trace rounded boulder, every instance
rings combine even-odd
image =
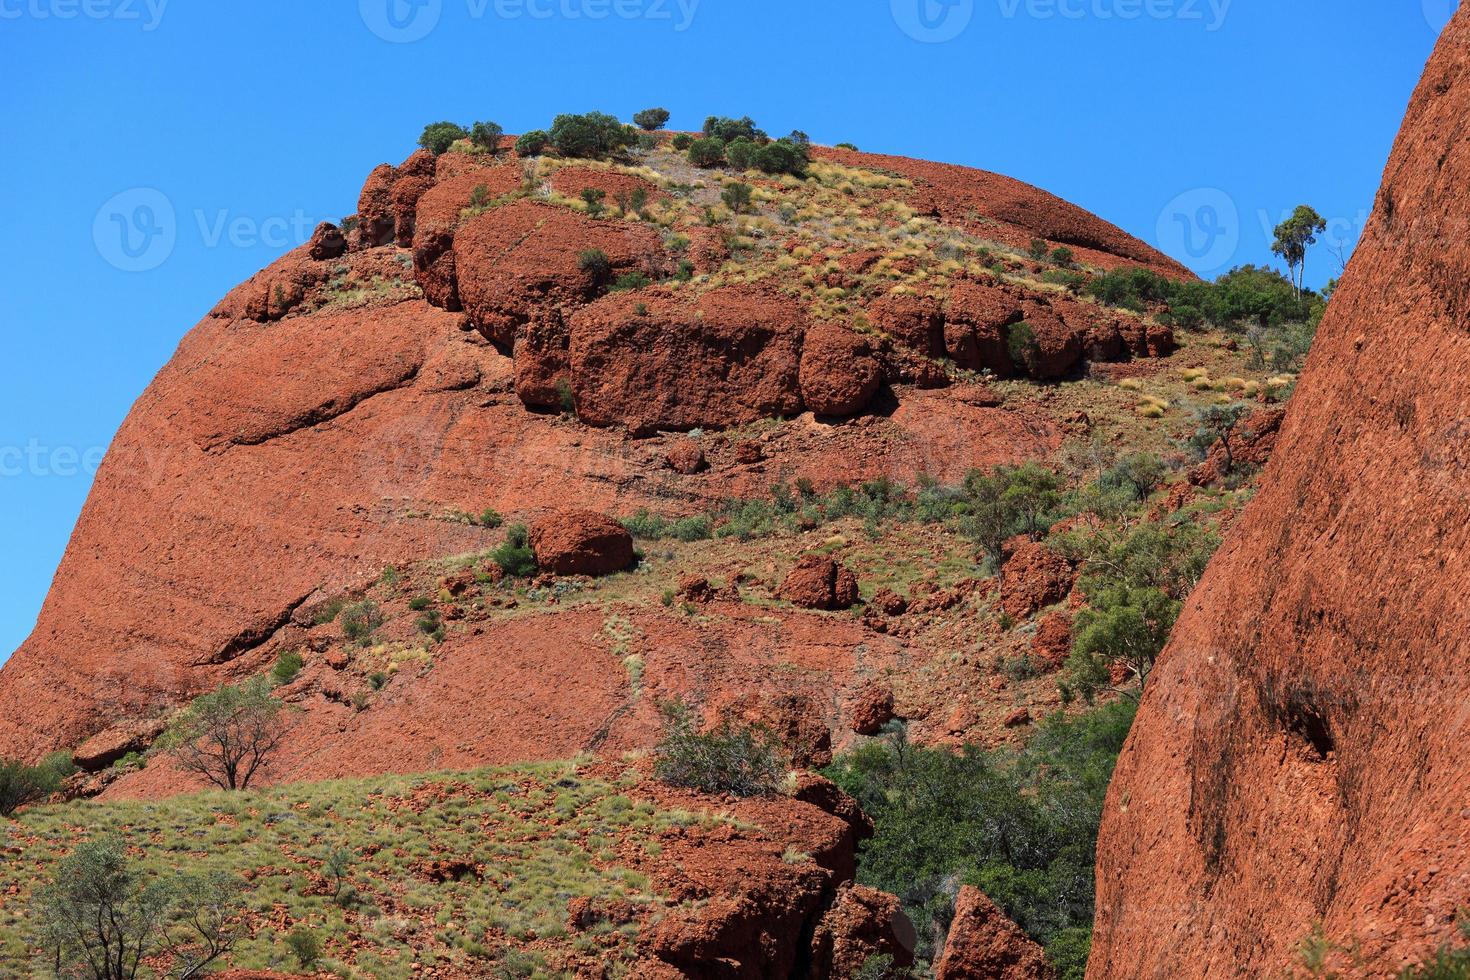
[[[631,566],[635,559],[631,534],[620,523],[604,515],[587,511],[560,511],[537,520],[530,529],[530,543],[539,567],[544,571],[560,575],[577,575],[600,576],[623,570]]]

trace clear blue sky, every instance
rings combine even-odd
[[[9,369],[0,400],[0,661],[28,634],[89,486],[96,460],[134,400],[189,328],[232,286],[304,238],[317,220],[352,213],[362,180],[375,163],[402,160],[426,121],[494,119],[512,133],[545,125],[556,112],[669,107],[674,127],[696,128],[707,113],[751,115],[772,132],[803,128],[818,141],[974,165],[1032,182],[1084,206],[1208,273],[1245,261],[1269,261],[1269,226],[1294,204],[1310,201],[1348,239],[1360,230],[1408,97],[1454,0],[367,0],[212,2],[194,0],[0,0],[0,198],[3,202],[0,317]],[[1320,282],[1336,263],[1319,249],[1308,280]]]

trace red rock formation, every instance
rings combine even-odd
[[[823,916],[815,931],[810,976],[844,978],[857,976],[864,963],[873,957],[888,955],[896,968],[912,966],[916,932],[896,897],[867,886],[849,885],[839,889],[835,900]]]
[[[530,542],[540,570],[561,575],[605,575],[628,568],[635,561],[631,535],[621,524],[609,517],[595,512],[564,510],[552,513],[538,520],[530,527]]]
[[[780,589],[781,596],[799,607],[810,609],[837,610],[849,608],[859,600],[857,580],[850,570],[830,558],[820,555],[807,555],[802,557],[787,575]]]
[[[806,334],[800,362],[799,377],[800,388],[805,407],[819,415],[847,417],[865,409],[884,379],[871,341],[846,327],[833,323],[820,323],[809,328]]]
[[[571,320],[570,358],[573,390],[579,418],[592,425],[624,424],[634,431],[675,430],[736,425],[772,415],[797,415],[803,408],[797,374],[806,322],[801,307],[784,297],[731,287],[710,292],[691,300],[653,289],[609,296],[578,312]]]
[[[1189,472],[1189,482],[1196,486],[1207,486],[1224,478],[1227,474],[1227,467],[1233,470],[1256,468],[1264,464],[1272,454],[1285,413],[1283,407],[1269,406],[1257,410],[1240,421],[1229,436],[1228,459],[1224,440],[1218,440],[1210,449],[1205,460]]]
[[[893,691],[884,685],[874,683],[865,686],[857,692],[851,710],[853,731],[858,734],[869,736],[878,734],[884,726],[895,718],[895,701]]]
[[[1470,893],[1470,811],[1465,807],[1470,761],[1464,749],[1470,675],[1466,674],[1470,535],[1464,504],[1470,471],[1463,386],[1447,382],[1470,368],[1470,252],[1464,247],[1470,189],[1470,8],[1462,8],[1446,29],[1410,104],[1365,233],[1316,337],[1260,487],[1190,599],[1152,677],[1109,792],[1099,847],[1097,916],[1090,979],[1281,975],[1300,962],[1296,948],[1317,922],[1331,941],[1357,947],[1352,976],[1391,977],[1453,936],[1456,912]]]
[[[1066,559],[1041,543],[1026,541],[1018,546],[1004,565],[1000,592],[1002,608],[1016,619],[1023,619],[1045,607],[1061,601],[1070,593],[1075,577],[1074,571]]]
[[[1040,948],[986,896],[976,888],[964,886],[957,899],[955,914],[943,952],[935,965],[934,980],[1052,980],[1056,975]]]

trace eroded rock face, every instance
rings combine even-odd
[[[1067,596],[1073,585],[1076,574],[1066,559],[1041,543],[1026,541],[1017,548],[1004,566],[1000,592],[1002,608],[1016,619],[1023,619],[1049,605],[1059,602]]]
[[[587,511],[563,510],[544,516],[530,527],[530,542],[539,567],[552,574],[600,576],[623,570],[631,566],[634,560],[632,536],[620,523],[604,515]]]
[[[1055,972],[1046,959],[1043,951],[980,890],[966,885],[958,895],[954,919],[943,952],[935,965],[934,980],[1053,980]]]
[[[843,565],[823,555],[808,555],[801,558],[787,575],[780,589],[781,596],[799,607],[822,610],[837,610],[849,608],[859,600],[858,582],[852,572]]]
[[[805,407],[819,415],[848,416],[856,414],[864,409],[882,384],[883,375],[872,344],[868,339],[839,324],[823,323],[809,328],[806,334],[799,369],[800,388]]]
[[[1470,758],[1465,751],[1470,573],[1465,503],[1470,477],[1463,386],[1446,382],[1470,369],[1470,254],[1463,245],[1470,218],[1470,146],[1463,129],[1470,112],[1470,9],[1462,8],[1445,31],[1410,104],[1364,236],[1322,322],[1257,495],[1236,524],[1189,601],[1154,672],[1110,788],[1099,845],[1097,921],[1089,978],[1268,976],[1298,965],[1297,946],[1318,922],[1332,942],[1358,947],[1353,976],[1391,977],[1451,938],[1470,875],[1466,803]]]
[[[895,896],[862,885],[850,885],[839,889],[835,900],[818,924],[813,943],[813,976],[838,978],[855,977],[869,958],[885,955],[891,957],[895,967],[905,968],[913,964],[916,932]]]
[[[733,287],[711,291],[692,301],[662,293],[614,294],[580,310],[571,320],[570,360],[574,398],[579,418],[593,425],[624,424],[634,431],[685,430],[703,426],[732,426],[771,416],[799,414],[803,406],[798,376],[806,319],[800,307],[784,297]]]

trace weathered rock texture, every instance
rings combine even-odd
[[[1047,961],[1042,950],[982,892],[972,886],[964,886],[958,895],[954,920],[950,928],[945,947],[935,965],[934,980],[1053,980],[1055,972]]]
[[[1263,485],[1194,593],[1154,674],[1110,790],[1099,849],[1097,927],[1089,978],[1278,976],[1300,962],[1295,947],[1318,921],[1334,942],[1357,945],[1361,960],[1348,975],[1389,977],[1451,937],[1456,910],[1470,895],[1470,755],[1464,750],[1470,730],[1470,523],[1465,519],[1470,460],[1463,375],[1470,367],[1470,136],[1470,9],[1462,9],[1446,30],[1409,107],[1367,230],[1321,328],[1266,471]]]

